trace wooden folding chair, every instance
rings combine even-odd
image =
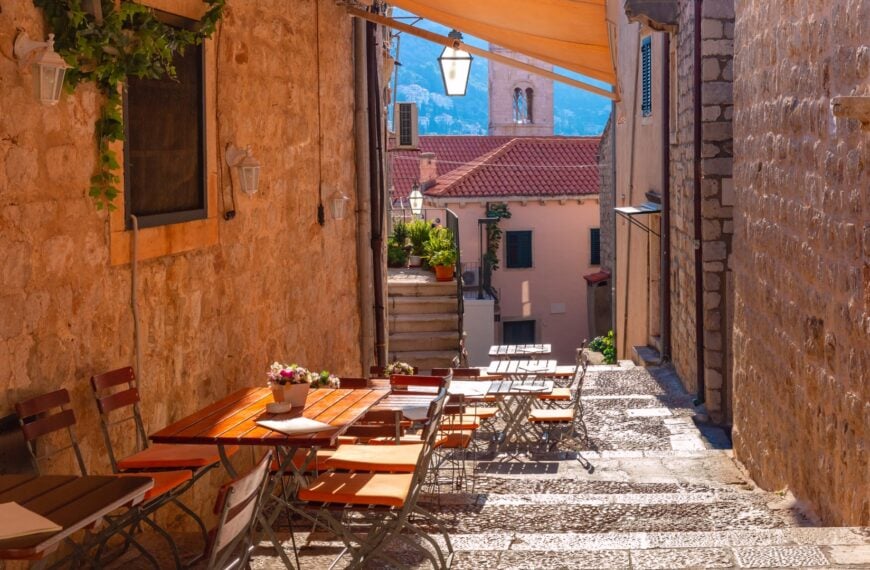
[[[334,533],[345,543],[345,549],[339,558],[349,551],[352,557],[349,567],[357,568],[372,560],[381,559],[399,568],[407,567],[384,550],[395,540],[401,541],[419,550],[436,568],[448,568],[453,556],[453,548],[449,536],[441,523],[435,516],[419,506],[418,499],[423,487],[438,434],[437,428],[447,399],[446,389],[441,389],[430,405],[421,440],[421,447],[413,472],[396,473],[356,472],[341,473],[333,472],[323,474],[299,491],[298,498],[309,503],[308,507],[316,512],[310,519]],[[444,539],[447,549],[446,556],[436,541],[409,519],[412,514],[417,514],[436,527]],[[406,529],[419,536],[433,547],[434,553],[401,533]],[[347,524],[346,518],[354,514],[353,524]],[[367,530],[362,532],[355,531],[360,525]]]
[[[268,478],[269,468],[272,462],[272,453],[270,449],[253,469],[245,475],[223,486],[219,491],[214,510],[218,518],[218,524],[210,534],[211,539],[209,543],[207,568],[211,570],[227,568],[246,568],[254,545],[254,522],[261,503]]]
[[[88,475],[75,431],[76,417],[70,406],[70,396],[65,388],[16,403],[14,407],[19,419],[20,427],[30,454],[32,466],[37,474],[42,474],[42,462],[68,450],[72,451],[79,471],[82,476]],[[130,505],[124,513],[106,517],[109,525],[95,535],[88,528],[84,547],[69,539],[65,541],[73,548],[72,565],[76,566],[84,558],[99,567],[102,562],[103,546],[115,533],[125,538],[124,547],[112,557],[121,556],[132,544],[156,569],[160,567],[156,559],[132,536],[132,532],[127,530],[142,521],[149,522],[146,517],[156,509],[155,498],[173,481],[178,480],[182,482],[190,478],[190,471],[184,471],[179,473],[169,472],[164,474],[142,473],[137,475],[153,478],[155,482],[154,487],[145,495],[143,503],[135,506]],[[66,431],[69,443],[57,445],[57,440],[50,446],[38,445],[39,440],[61,431]],[[98,548],[94,557],[86,554],[91,548]],[[38,447],[46,448],[43,452],[39,452]]]
[[[140,410],[140,399],[134,372],[130,366],[92,376],[90,382],[100,415],[102,432],[113,471],[119,474],[139,474],[147,472],[166,479],[171,474],[187,473],[188,477],[183,480],[174,480],[164,488],[160,498],[165,503],[172,503],[195,522],[203,539],[203,552],[194,561],[204,556],[208,541],[207,531],[200,517],[192,510],[179,500],[179,496],[185,492],[203,475],[221,463],[220,449],[213,445],[158,444],[149,446]],[[135,450],[133,454],[118,459],[111,435],[113,427],[132,423],[135,436]],[[172,546],[176,564],[181,564],[177,549],[170,536],[153,522],[149,521],[152,527],[165,536]],[[228,457],[237,451],[238,447],[228,447],[225,451]]]
[[[548,403],[550,407],[530,410],[528,421],[540,431],[542,443],[546,444],[549,452],[556,447],[560,438],[553,438],[553,432],[558,429],[564,429],[568,437],[574,439],[581,435],[584,442],[588,442],[588,433],[583,416],[582,393],[583,384],[589,360],[583,356],[579,362],[571,383],[571,387],[566,389],[572,394],[569,401],[551,399]]]

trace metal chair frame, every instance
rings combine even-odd
[[[317,509],[316,516],[306,514],[310,519],[339,537],[346,546],[334,564],[348,551],[352,557],[350,567],[356,568],[371,560],[381,559],[399,568],[407,568],[407,566],[384,551],[393,539],[401,541],[417,549],[437,568],[448,568],[452,561],[454,550],[448,534],[440,521],[431,513],[418,505],[418,499],[424,484],[438,435],[438,427],[447,398],[446,387],[440,390],[437,396],[430,405],[428,416],[421,439],[425,445],[413,477],[408,495],[401,508],[323,503],[309,506]],[[444,539],[447,549],[446,557],[436,541],[410,521],[412,515],[418,515],[435,526]],[[433,546],[435,554],[402,534],[403,529],[408,529]],[[370,528],[364,535],[351,531],[347,519],[347,515],[356,515],[354,521]]]
[[[554,440],[552,436],[553,431],[560,428],[567,428],[568,436],[573,439],[582,432],[583,441],[588,443],[588,433],[583,416],[582,390],[588,364],[588,360],[582,353],[578,351],[578,365],[570,385],[572,392],[572,398],[569,402],[549,401],[545,404],[552,409],[573,409],[573,417],[571,422],[547,421],[529,422],[540,435],[540,441],[547,444],[547,450],[552,451],[558,443],[561,438]]]

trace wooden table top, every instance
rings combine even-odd
[[[551,394],[554,388],[554,382],[550,380],[502,380],[498,381],[493,381],[486,395],[493,396],[512,396],[538,394]],[[522,386],[541,386],[541,389],[535,390],[523,389]]]
[[[265,406],[273,401],[271,390],[266,387],[241,389],[215,403],[152,434],[149,438],[156,443],[285,446],[316,447],[332,445],[341,434],[388,394],[382,390],[360,389],[314,389],[309,392],[304,409],[295,409],[288,414],[280,414],[281,418],[301,416],[332,425],[336,429],[307,434],[286,435],[257,425],[255,421],[276,418],[274,414],[266,413]]]
[[[109,513],[126,505],[140,503],[146,492],[153,487],[154,481],[149,477],[85,476],[50,475],[46,476],[28,475],[0,475],[0,503],[15,502],[63,527],[62,531],[42,533],[23,537],[0,540],[0,559],[39,559],[53,551],[61,541]]]
[[[496,360],[490,362],[487,372],[490,374],[498,374],[502,375],[513,374],[554,374],[557,369],[557,360]]]
[[[489,357],[503,357],[526,356],[551,354],[552,350],[551,344],[521,344],[519,345],[492,345],[489,351]]]

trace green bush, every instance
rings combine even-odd
[[[398,246],[404,246],[408,240],[409,236],[408,224],[402,221],[398,221],[394,224],[392,236]]]
[[[606,336],[595,337],[589,344],[588,348],[593,351],[602,353],[607,364],[616,364],[616,353],[614,333],[611,329]]]
[[[443,265],[455,265],[457,258],[457,253],[455,246],[453,233],[449,229],[443,228],[433,228],[430,232],[429,239],[426,243],[424,249],[426,258],[430,266]]]
[[[407,224],[407,235],[411,242],[413,255],[422,256],[425,254],[425,244],[429,241],[432,228],[431,224],[424,220],[415,220]]]
[[[390,236],[387,242],[387,254],[388,266],[393,267],[400,267],[404,266],[408,259],[408,255],[403,246],[399,245],[394,237]]]

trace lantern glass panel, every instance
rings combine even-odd
[[[41,102],[52,105],[56,104],[60,99],[66,68],[60,67],[49,64],[38,64],[37,68],[39,96]]]
[[[260,167],[258,166],[242,166],[240,169],[240,182],[242,191],[247,194],[255,194],[258,190]]]
[[[451,47],[446,47],[439,58],[446,94],[450,96],[465,96],[472,58],[469,53],[462,50],[458,50]]]

